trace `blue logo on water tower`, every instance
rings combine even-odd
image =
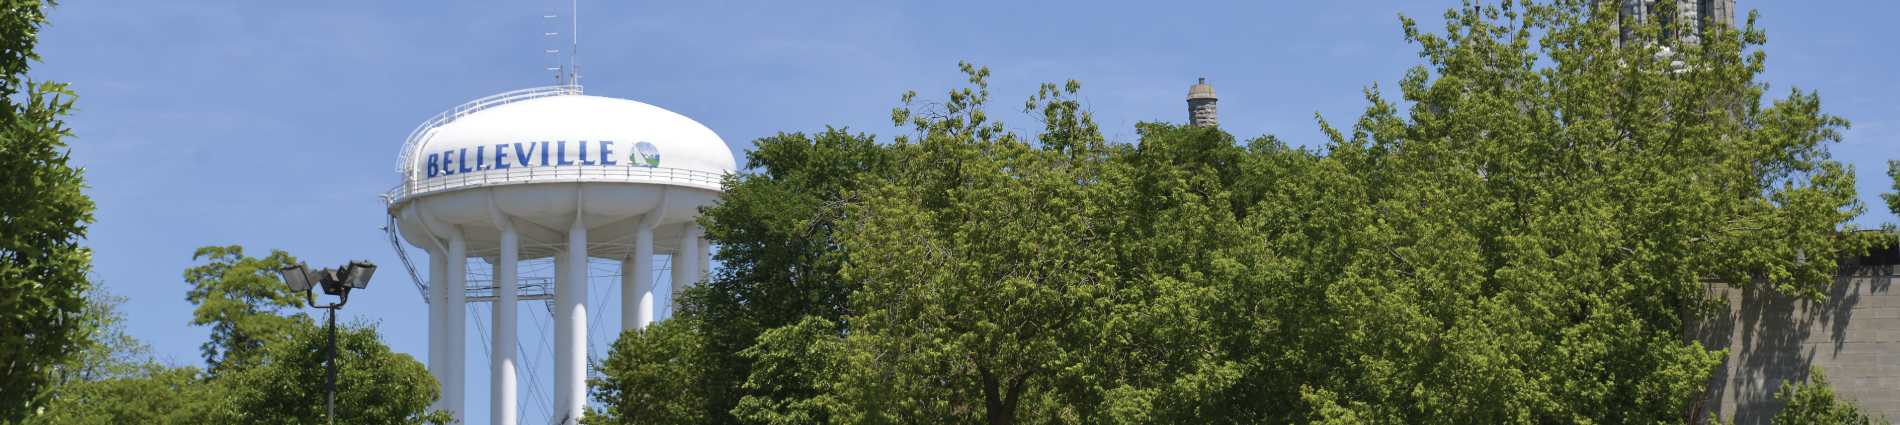
[[[658,149],[649,142],[641,141],[635,143],[636,155],[629,157],[630,165],[639,166],[658,167],[660,160],[660,155]]]

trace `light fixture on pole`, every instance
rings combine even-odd
[[[327,365],[328,388],[327,393],[327,415],[329,422],[335,423],[335,393],[336,373],[335,354],[336,326],[335,321],[336,311],[348,302],[349,292],[353,289],[365,289],[376,268],[371,261],[351,261],[338,269],[311,269],[305,262],[283,267],[280,271],[283,279],[292,291],[305,293],[312,307],[328,310],[329,351]],[[340,300],[333,304],[321,305],[315,304],[315,297],[311,290],[319,287],[327,295],[339,296]]]

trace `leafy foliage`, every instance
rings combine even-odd
[[[900,138],[893,148],[907,165],[893,181],[864,190],[841,237],[850,256],[840,275],[864,286],[852,296],[850,375],[843,397],[853,405],[847,422],[963,422],[1012,423],[1020,413],[1048,421],[1061,413],[1033,408],[1052,376],[1080,360],[1074,351],[1093,335],[1094,313],[1107,304],[1113,268],[1107,263],[1105,240],[1098,235],[1092,194],[1103,150],[1100,134],[1086,114],[1075,116],[1077,84],[1047,85],[1026,109],[1054,108],[1040,148],[985,120],[986,70],[962,66],[977,90],[954,91],[939,115],[913,115],[900,110],[893,120],[912,123],[920,132],[916,139]]]
[[[1848,121],[1822,113],[1818,95],[1802,92],[1764,101],[1762,31],[1713,25],[1691,43],[1672,22],[1627,23],[1636,42],[1619,42],[1615,10],[1587,0],[1480,5],[1447,11],[1444,33],[1431,35],[1403,16],[1404,29],[1429,64],[1407,71],[1396,103],[1371,87],[1365,114],[1346,132],[1320,119],[1327,142],[1319,149],[1292,149],[1273,135],[1241,142],[1219,129],[1143,123],[1136,144],[1107,143],[1077,99],[1080,84],[1045,85],[1024,110],[1044,125],[1033,137],[1015,134],[988,116],[987,69],[962,65],[974,87],[951,92],[948,101],[896,109],[891,118],[918,131],[881,148],[885,163],[851,182],[802,191],[789,180],[729,181],[727,202],[706,211],[713,227],[775,223],[777,231],[747,233],[745,253],[785,247],[805,260],[728,263],[730,276],[799,276],[745,281],[850,292],[847,301],[754,290],[726,300],[728,311],[782,305],[767,323],[739,313],[697,316],[672,337],[647,336],[620,370],[707,384],[749,369],[745,387],[706,385],[679,399],[738,399],[732,420],[769,423],[977,423],[1678,423],[1690,421],[1688,406],[1726,354],[1683,339],[1684,324],[1721,307],[1706,295],[1702,279],[1761,283],[1784,293],[1819,300],[1838,260],[1873,243],[1846,223],[1862,211],[1851,169],[1828,159],[1826,144],[1839,141]],[[785,198],[816,192],[791,208],[763,208],[753,181]],[[704,335],[742,327],[750,337],[707,343]],[[619,412],[648,399],[600,397]],[[704,416],[675,416],[681,422],[725,422],[717,409]],[[837,160],[787,165],[833,171]]]
[[[145,361],[133,369],[106,379],[68,383],[57,390],[56,398],[45,412],[27,423],[62,424],[194,424],[207,423],[207,417],[216,399],[212,384],[199,368],[191,367],[171,368]]]
[[[747,386],[755,359],[743,353],[757,345],[762,333],[815,318],[839,331],[850,314],[848,297],[858,287],[837,276],[845,255],[835,236],[848,197],[869,182],[887,175],[894,164],[888,150],[875,144],[873,137],[829,128],[817,134],[791,133],[754,140],[754,149],[747,151],[747,168],[756,170],[727,178],[719,204],[702,212],[708,240],[721,245],[715,256],[724,266],[702,284],[681,295],[681,313],[664,328],[623,334],[622,339],[629,338],[628,357],[611,356],[602,369],[606,391],[596,387],[597,400],[638,400],[655,404],[619,413],[619,404],[605,413],[615,417],[695,418],[707,422],[731,422],[743,399],[773,400],[802,398],[809,394],[804,387]],[[683,398],[648,397],[635,382],[687,378],[700,387],[721,389]],[[676,364],[676,356],[688,356],[695,361]],[[670,412],[655,417],[639,412]],[[650,354],[653,350],[668,350],[666,355]],[[670,347],[691,341],[692,347]]]
[[[771,398],[797,395],[764,388],[741,388],[750,373],[752,360],[739,354],[755,344],[762,331],[796,324],[806,317],[818,317],[841,326],[850,314],[848,298],[857,287],[837,275],[844,253],[835,236],[845,197],[888,172],[893,163],[887,150],[875,144],[873,137],[832,128],[816,134],[782,134],[753,141],[755,148],[747,151],[747,167],[756,171],[729,177],[717,205],[702,212],[708,240],[722,245],[715,256],[724,266],[684,300],[682,307],[703,319],[690,322],[704,345],[703,386],[732,389],[708,393],[702,415],[722,422],[730,419],[730,413],[743,397],[755,395]]]
[[[97,288],[91,295],[88,316],[99,325],[101,342],[58,371],[60,386],[52,392],[52,402],[44,412],[29,419],[29,423],[68,424],[149,423],[160,424],[237,423],[329,424],[324,416],[329,333],[302,313],[284,309],[288,302],[265,291],[273,282],[258,271],[275,268],[267,262],[289,263],[289,254],[274,251],[272,259],[261,260],[242,256],[240,246],[202,248],[199,253],[213,251],[213,265],[194,267],[187,277],[196,279],[192,299],[219,302],[218,321],[252,324],[225,328],[240,329],[244,344],[217,345],[224,361],[212,363],[224,368],[213,374],[195,367],[162,366],[152,360],[148,347],[123,332],[123,318],[115,309],[124,299]],[[452,419],[446,411],[425,412],[439,395],[438,385],[422,364],[407,355],[390,352],[373,324],[358,323],[343,325],[337,332],[338,422],[393,424],[446,423]]]
[[[754,361],[745,388],[760,393],[745,397],[731,413],[743,422],[782,425],[831,424],[833,415],[844,408],[835,394],[845,371],[845,347],[834,323],[815,316],[808,316],[797,324],[768,330],[758,337],[758,343],[739,354]]]
[[[70,166],[64,139],[72,135],[60,118],[73,112],[74,93],[64,84],[33,80],[26,75],[32,62],[41,60],[35,50],[38,31],[47,24],[46,11],[55,5],[50,1],[12,0],[5,2],[6,14],[0,17],[0,422],[16,421],[37,410],[48,385],[52,366],[63,364],[89,344],[89,330],[83,315],[92,252],[80,245],[96,205],[84,193],[83,170]]]
[[[327,370],[325,366],[329,353],[329,334],[325,327],[297,319],[284,335],[255,353],[255,364],[216,378],[221,401],[209,416],[211,422],[314,424],[326,423]],[[351,323],[336,330],[337,398],[335,423],[362,424],[404,424],[449,423],[452,419],[447,411],[427,411],[428,407],[439,397],[439,385],[422,364],[409,355],[394,353],[384,344],[373,323]]]
[[[892,168],[890,152],[874,143],[874,137],[831,128],[810,137],[802,133],[783,134],[754,141],[755,150],[748,150],[746,167],[757,171],[728,177],[725,192],[713,207],[703,211],[708,238],[721,245],[717,257],[724,265],[707,283],[702,307],[709,320],[717,322],[745,322],[753,325],[737,339],[747,347],[760,330],[795,324],[807,316],[819,316],[835,322],[849,315],[846,300],[855,288],[836,276],[842,260],[841,249],[834,235],[844,198]]]
[[[118,423],[173,424],[200,423],[212,396],[199,368],[171,368],[154,363],[150,346],[126,333],[124,315],[117,309],[129,299],[112,294],[104,285],[96,283],[88,294],[88,317],[95,322],[97,343],[75,357],[72,362],[54,369],[55,383],[46,410],[29,419],[26,423],[69,424],[113,424]]]
[[[142,373],[152,354],[152,348],[126,332],[126,317],[118,308],[130,299],[112,293],[105,285],[95,281],[86,295],[86,310],[84,315],[91,322],[94,343],[85,350],[75,355],[70,363],[56,366],[52,371],[56,388],[74,383],[92,382],[129,376]]]
[[[1852,400],[1844,400],[1837,397],[1823,369],[1817,365],[1811,368],[1811,378],[1807,384],[1797,384],[1793,382],[1783,382],[1774,396],[1776,400],[1786,403],[1785,408],[1771,419],[1770,423],[1777,425],[1853,425],[1888,424],[1886,420],[1877,420],[1861,409],[1857,403]]]
[[[201,247],[194,253],[193,260],[206,260],[207,264],[188,269],[183,276],[191,286],[186,299],[196,305],[191,324],[212,327],[211,340],[201,346],[207,365],[214,374],[230,368],[239,368],[255,363],[258,350],[277,339],[290,334],[300,320],[308,320],[307,317],[281,315],[286,308],[301,308],[304,304],[303,294],[292,292],[282,281],[278,270],[298,261],[284,252],[273,250],[270,255],[261,259],[245,256],[242,246],[212,246]]]
[[[1754,28],[1712,30],[1700,45],[1675,44],[1676,56],[1660,55],[1662,44],[1617,48],[1605,23],[1615,17],[1585,1],[1517,4],[1451,10],[1443,35],[1423,34],[1408,20],[1405,28],[1434,68],[1415,68],[1400,84],[1410,113],[1368,89],[1369,110],[1346,135],[1321,122],[1331,141],[1317,158],[1287,151],[1267,139],[1250,143],[1251,156],[1228,149],[1150,143],[1195,139],[1149,127],[1139,151],[1159,151],[1179,172],[1135,171],[1132,199],[1157,199],[1155,207],[1134,207],[1132,237],[1155,241],[1128,257],[1134,287],[1158,296],[1129,310],[1128,323],[1161,321],[1150,340],[1134,339],[1126,355],[1177,370],[1106,391],[1108,415],[1118,408],[1177,421],[1462,422],[1553,422],[1640,423],[1678,421],[1722,354],[1681,340],[1682,323],[1706,306],[1699,277],[1722,277],[1736,283],[1762,276],[1783,291],[1817,298],[1839,255],[1865,241],[1832,237],[1859,210],[1850,173],[1827,158],[1824,143],[1837,140],[1845,121],[1822,114],[1814,95],[1798,93],[1764,108],[1752,76],[1761,70],[1762,57],[1741,52],[1762,38]],[[1638,28],[1653,41],[1660,27]],[[1229,180],[1232,172],[1260,173]]]
[[[582,419],[582,423],[599,425],[622,424],[683,424],[712,422],[720,412],[707,410],[708,394],[720,390],[706,386],[707,359],[704,338],[695,324],[696,317],[688,314],[655,322],[643,329],[627,330],[615,341],[602,367],[602,377],[589,382],[591,396],[607,405],[605,411],[591,411]]]

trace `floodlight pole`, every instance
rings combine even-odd
[[[340,295],[341,300],[335,304],[321,305],[316,305],[314,294],[307,289],[305,292],[313,308],[327,309],[328,313],[328,340],[327,383],[327,418],[329,423],[335,424],[335,403],[337,372],[335,359],[336,351],[336,310],[340,308],[347,303],[350,287],[344,286]]]
[[[335,424],[336,364],[336,312],[347,303],[350,290],[365,288],[376,267],[373,262],[365,261],[350,261],[341,268],[341,277],[338,270],[325,268],[321,270],[310,269],[307,264],[301,262],[285,266],[279,269],[280,274],[292,293],[304,292],[312,308],[328,309],[328,316],[327,405],[326,415],[329,423]],[[340,300],[334,304],[318,305],[312,290],[320,285],[326,294],[339,296]]]

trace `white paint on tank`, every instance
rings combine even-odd
[[[536,98],[490,108],[450,122],[432,131],[416,149],[408,179],[417,180],[450,176],[464,172],[517,168],[556,167],[588,164],[692,170],[720,174],[737,171],[736,162],[726,145],[714,132],[689,118],[658,107],[630,100],[580,95]],[[435,156],[436,174],[429,174],[430,156]],[[650,144],[650,152],[641,152],[640,143]]]

